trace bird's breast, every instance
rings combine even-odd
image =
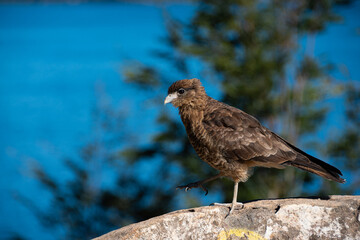
[[[227,161],[223,154],[221,149],[217,143],[206,130],[201,121],[192,121],[195,119],[187,119],[182,117],[183,122],[190,142],[197,154],[200,158],[211,166],[219,171],[225,176],[231,177],[234,181],[238,181],[243,182],[247,180],[251,173],[251,172],[248,166],[237,161]]]
[[[206,130],[203,126],[201,122],[184,122],[184,123],[189,140],[193,147],[196,152],[200,158],[214,168],[220,171],[224,171],[228,166],[227,161],[223,158],[219,148],[213,140],[208,134]]]

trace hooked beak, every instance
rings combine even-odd
[[[170,103],[175,99],[177,98],[177,94],[176,93],[172,93],[170,94],[165,98],[164,105],[168,103]]]

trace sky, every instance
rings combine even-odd
[[[82,4],[76,5],[54,4],[0,4],[0,159],[2,167],[0,171],[0,239],[4,239],[21,226],[21,230],[31,239],[51,239],[51,234],[41,228],[29,210],[14,199],[14,195],[20,193],[33,198],[38,204],[46,206],[49,198],[32,177],[29,169],[35,160],[59,178],[66,177],[67,173],[62,164],[62,157],[76,155],[77,149],[92,136],[92,112],[96,103],[96,86],[102,85],[112,98],[113,104],[127,112],[134,126],[140,114],[142,123],[135,132],[151,134],[146,127],[154,121],[152,112],[139,106],[147,96],[122,82],[121,67],[129,61],[134,60],[161,66],[163,65],[151,56],[151,50],[164,47],[159,38],[165,35],[165,26],[163,20],[161,7],[147,4],[108,3],[106,4]],[[336,11],[345,18],[343,23],[330,25],[325,32],[316,37],[315,55],[337,64],[342,70],[347,68],[345,75],[336,70],[333,75],[340,80],[360,81],[359,59],[360,53],[360,20],[359,15],[360,5],[358,0],[349,8],[340,8]],[[169,11],[185,20],[190,18],[194,9],[190,4],[171,5]],[[332,124],[337,121],[335,114],[327,123]]]

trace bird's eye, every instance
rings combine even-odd
[[[185,92],[186,91],[182,88],[178,90],[179,95],[180,94],[184,94]]]

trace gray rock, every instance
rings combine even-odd
[[[314,239],[349,239],[360,240],[360,196],[331,196],[328,200],[316,199],[302,198],[267,200],[262,200],[245,203],[243,208],[236,208],[230,216],[226,217],[230,209],[225,206],[210,206],[176,211],[141,222],[124,227],[99,237],[95,240],[138,239],[145,240],[192,239],[196,240],[227,239]]]

